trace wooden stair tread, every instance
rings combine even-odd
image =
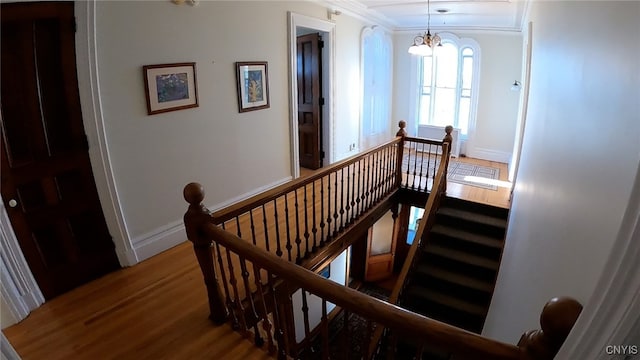
[[[473,222],[489,225],[502,228],[506,228],[507,223],[506,219],[491,216],[482,214],[475,212],[468,211],[447,207],[441,207],[438,211],[438,213],[447,216],[459,218]]]
[[[497,270],[499,267],[499,262],[482,257],[470,254],[457,250],[446,248],[433,244],[429,244],[424,251],[432,254],[477,266],[482,267],[493,270]]]
[[[445,225],[435,224],[430,232],[462,240],[467,241],[486,246],[499,249],[502,249],[503,245],[503,240],[498,238],[481,235],[466,231],[456,229]]]
[[[431,291],[419,286],[412,286],[410,290],[411,295],[419,297],[423,299],[443,305],[453,309],[459,310],[473,315],[482,316],[486,316],[486,308],[482,306],[451,296],[436,292]]]
[[[452,272],[430,265],[420,264],[416,269],[417,272],[443,280],[449,282],[477,290],[487,292],[493,292],[493,285],[489,283],[461,274]]]

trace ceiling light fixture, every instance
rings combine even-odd
[[[413,44],[409,47],[408,52],[413,55],[426,56],[432,55],[435,46],[442,46],[441,37],[437,34],[431,35],[430,30],[430,0],[427,0],[428,7],[427,12],[428,21],[427,32],[421,35],[416,36],[413,41]]]

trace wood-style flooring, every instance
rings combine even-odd
[[[136,265],[117,271],[49,301],[31,313],[25,320],[4,330],[5,335],[23,359],[267,359],[272,357],[232,330],[229,325],[214,326],[208,319],[208,310],[203,280],[190,244],[186,242]],[[509,208],[509,187],[501,187],[496,191],[450,183],[447,195]],[[462,158],[457,160],[482,165],[500,167],[501,179],[506,182],[507,170],[506,164],[496,163],[473,159]],[[312,172],[301,168],[301,173],[305,175]]]

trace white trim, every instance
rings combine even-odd
[[[361,21],[367,24],[375,23],[384,28],[387,32],[391,32],[398,26],[391,19],[376,11],[369,10],[367,6],[356,1],[319,0],[330,8],[329,12],[337,10],[353,18]]]
[[[89,154],[95,181],[98,193],[106,222],[115,245],[116,251],[121,265],[128,266],[135,265],[138,261],[135,255],[120,202],[115,179],[112,168],[102,109],[98,69],[97,45],[96,40],[96,0],[75,1],[75,12],[78,23],[78,30],[76,34],[76,48],[78,85],[85,131],[89,142]]]
[[[134,238],[134,243],[135,255],[139,261],[143,261],[159,253],[186,241],[186,237],[184,224],[182,220],[178,220]],[[222,202],[208,207],[212,211],[216,211],[229,206],[276,187],[291,181],[291,177],[284,178]]]
[[[328,122],[329,126],[329,133],[322,136],[329,136],[329,148],[325,149],[325,156],[329,159],[329,163],[333,163],[335,158],[334,140],[335,136],[334,115],[334,101],[335,91],[334,87],[335,61],[335,23],[291,12],[288,12],[289,40],[289,66],[290,94],[289,98],[290,120],[291,160],[291,170],[293,178],[297,178],[300,176],[299,165],[299,153],[298,128],[297,83],[296,38],[296,28],[301,27],[318,30],[326,33],[324,40],[325,45],[324,49],[328,54],[329,64],[323,64],[323,70],[328,70],[329,76],[327,84],[323,84],[324,88],[323,93],[328,93],[324,89],[328,89],[329,98],[325,98],[325,111],[323,111],[323,124]]]
[[[4,334],[4,332],[1,333],[0,344],[0,359],[5,360],[19,360],[21,359],[19,355],[15,350]]]
[[[479,148],[468,148],[467,156],[473,158],[481,159],[498,162],[504,163],[508,163],[510,161],[512,154],[509,152],[502,151],[484,148]]]
[[[4,201],[0,201],[0,272],[1,294],[16,322],[23,319],[34,309],[40,306],[45,300],[40,290],[24,257],[10,222],[8,214],[4,206]]]
[[[624,342],[632,340],[629,337],[640,319],[640,271],[638,271],[638,260],[640,256],[640,164],[636,172],[634,185],[616,241],[594,291],[572,331],[555,359],[612,359],[612,356],[605,353],[605,346],[610,345],[639,345]]]

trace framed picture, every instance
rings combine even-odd
[[[268,108],[270,107],[269,100],[268,75],[268,67],[267,62],[236,62],[237,89],[239,112],[244,112]]]
[[[147,108],[149,115],[172,111],[189,108],[198,107],[198,102],[196,80],[196,73],[195,62],[189,63],[182,63],[151,65],[143,66],[144,79],[146,92]]]

